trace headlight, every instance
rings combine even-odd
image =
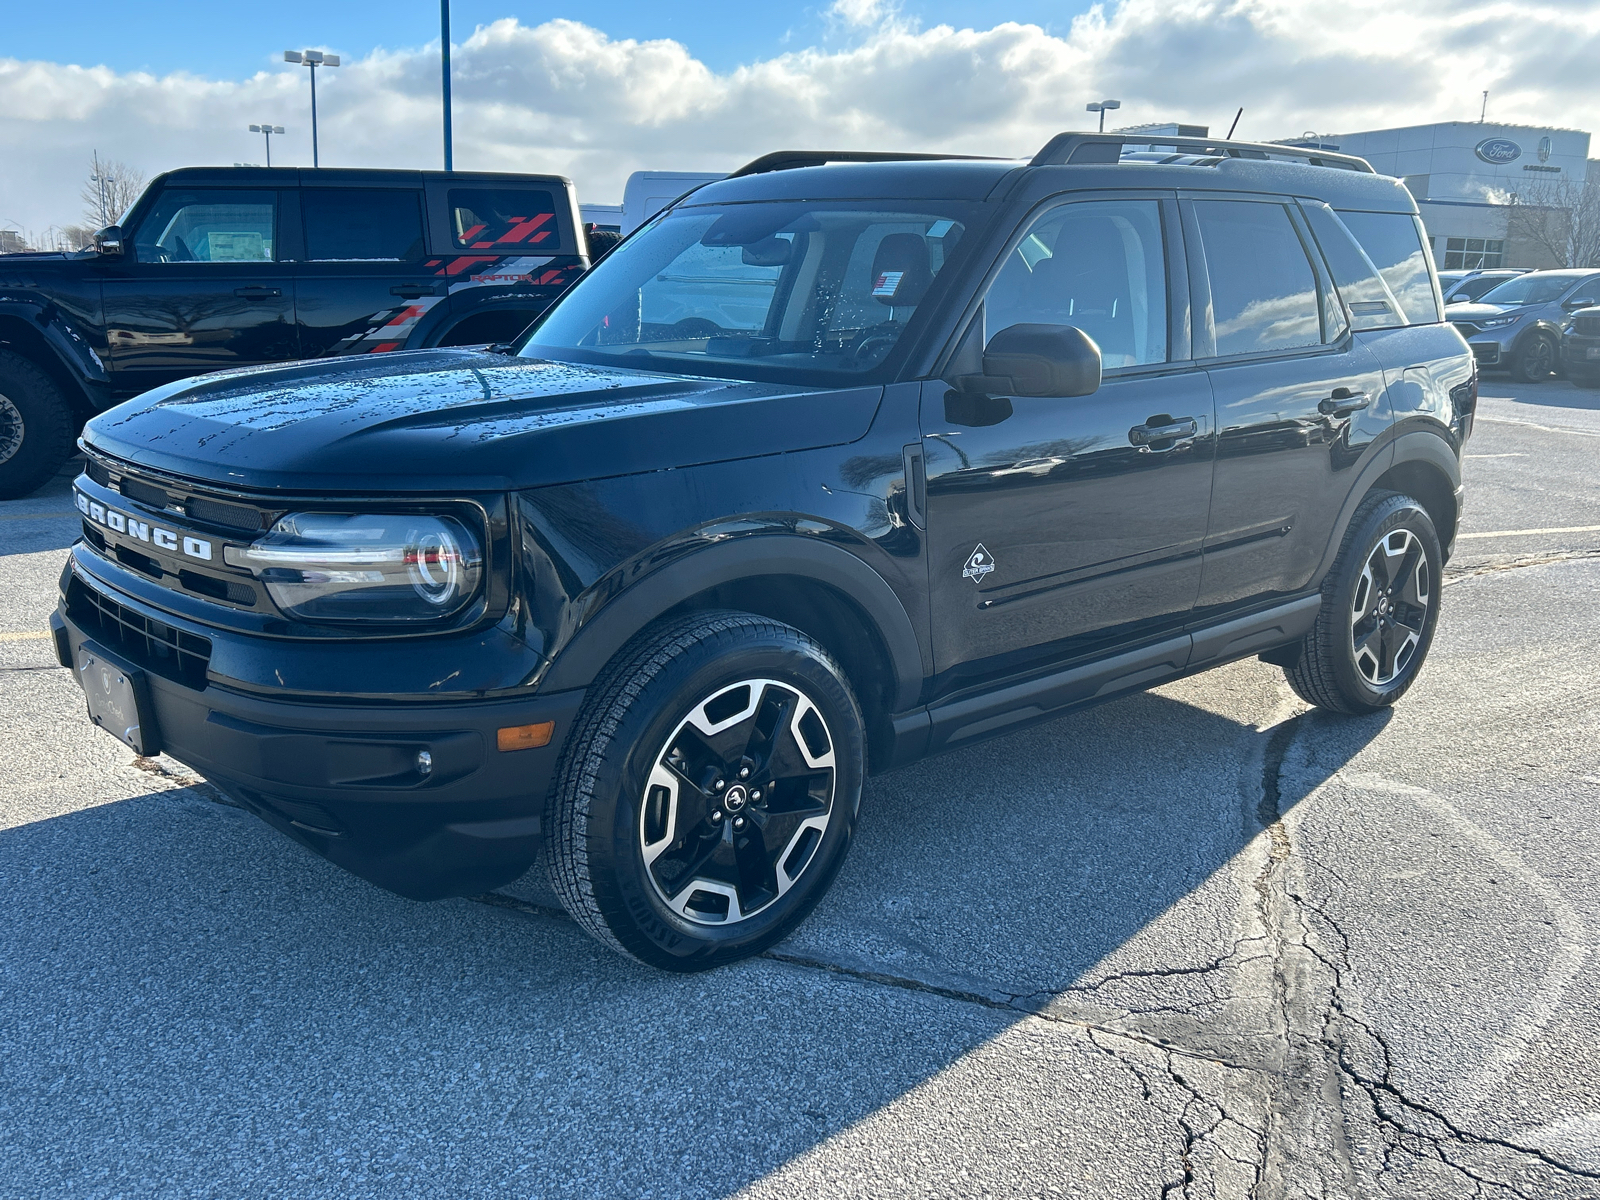
[[[282,517],[264,536],[247,547],[226,547],[225,561],[251,571],[283,611],[307,620],[434,621],[459,613],[476,595],[482,578],[482,549],[465,524],[451,517],[399,514],[297,513]]]
[[[1508,327],[1515,324],[1521,319],[1521,315],[1485,320],[1480,323],[1481,328],[1486,330],[1496,328],[1501,328]]]

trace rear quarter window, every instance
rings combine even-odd
[[[1419,219],[1408,214],[1380,213],[1341,210],[1338,216],[1359,242],[1400,305],[1407,324],[1435,323],[1442,319],[1439,299],[1430,269],[1427,246]]]
[[[483,187],[479,188],[450,188],[448,195],[451,237],[454,249],[512,253],[524,251],[551,251],[560,240],[555,214],[555,200],[550,192],[532,189]]]

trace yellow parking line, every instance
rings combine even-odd
[[[1563,527],[1468,533],[1458,534],[1458,540],[1559,534],[1600,532],[1600,525],[1574,527]]]
[[[10,514],[0,514],[0,520],[28,520],[76,517],[80,515],[76,510],[71,511]]]
[[[29,640],[43,640],[51,638],[52,634],[48,631],[26,631],[24,632],[0,632],[0,642],[7,642]]]

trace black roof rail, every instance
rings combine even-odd
[[[772,152],[753,160],[731,173],[727,178],[736,178],[763,173],[824,165],[831,163],[861,163],[907,161],[961,160],[970,161],[1005,161],[991,156],[978,156],[932,153],[851,151],[791,151]]]
[[[1150,133],[1110,133],[1064,132],[1051,139],[1030,161],[1029,166],[1104,164],[1117,164],[1125,146],[1170,148],[1199,156],[1257,159],[1284,157],[1301,159],[1313,165],[1375,174],[1371,165],[1362,158],[1313,148],[1271,143],[1256,143],[1204,137],[1190,137]]]

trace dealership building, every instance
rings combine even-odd
[[[1556,266],[1548,251],[1518,235],[1507,215],[1515,203],[1549,203],[1561,181],[1582,185],[1589,170],[1600,170],[1600,163],[1589,160],[1590,134],[1561,128],[1462,122],[1448,122],[1394,129],[1282,139],[1283,143],[1339,151],[1365,158],[1378,172],[1400,177],[1417,200],[1439,269],[1511,266],[1533,268]]]

